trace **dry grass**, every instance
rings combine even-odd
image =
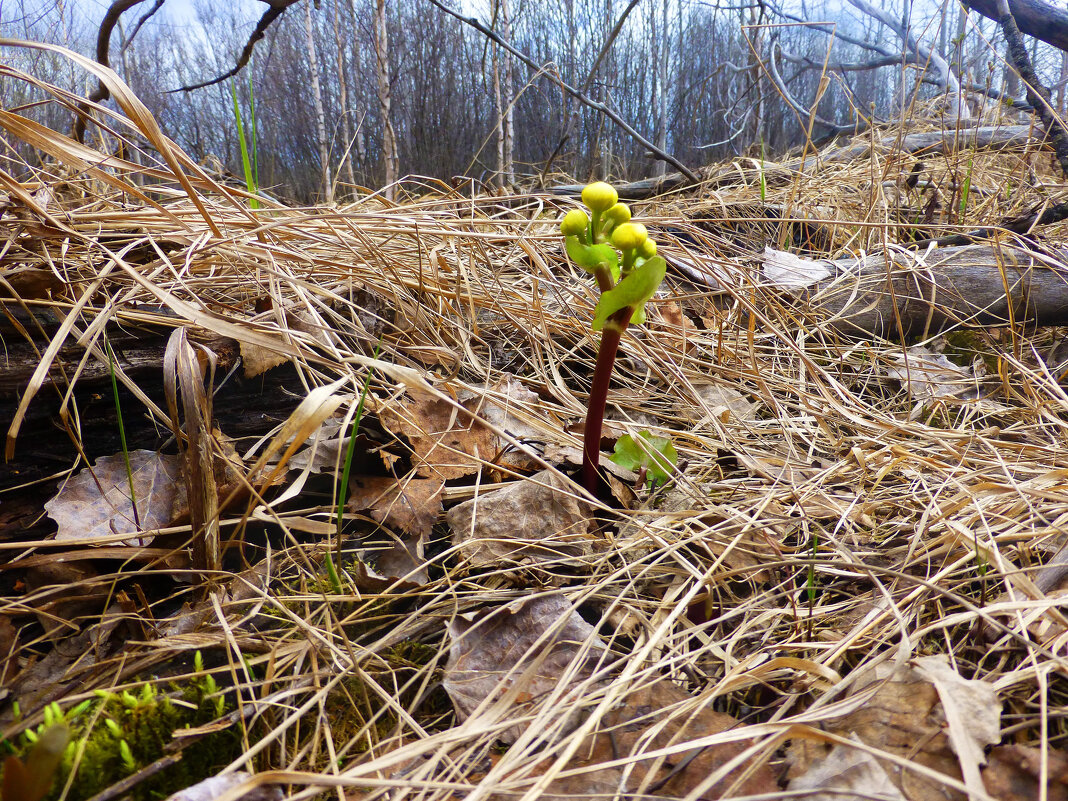
[[[406,787],[423,798],[478,797],[469,768],[492,753],[494,789],[525,793],[538,779],[524,772],[548,753],[563,754],[568,738],[535,755],[533,741],[499,755],[494,735],[512,722],[502,710],[496,725],[455,727],[439,684],[449,644],[445,627],[460,616],[549,589],[555,580],[595,618],[614,647],[632,653],[625,670],[582,702],[593,705],[666,675],[747,725],[720,738],[756,737],[773,763],[788,733],[839,715],[854,676],[864,668],[930,653],[947,653],[961,675],[994,682],[1004,703],[1005,740],[1048,750],[1068,748],[1068,635],[1057,596],[1034,591],[1030,577],[1063,545],[1068,513],[1065,393],[1033,356],[1055,344],[1057,332],[998,329],[968,334],[1000,374],[992,395],[977,401],[940,400],[915,415],[916,399],[886,374],[902,344],[838,337],[818,316],[750,279],[762,244],[813,248],[812,236],[783,220],[807,220],[828,257],[880,248],[942,197],[923,235],[983,225],[1064,195],[1044,153],[1036,147],[993,155],[967,152],[926,159],[927,189],[904,187],[914,159],[878,151],[866,160],[798,173],[795,162],[723,164],[704,185],[634,206],[672,259],[697,255],[742,277],[728,291],[713,292],[672,271],[645,329],[628,334],[611,401],[624,428],[671,435],[686,466],[674,489],[621,516],[615,545],[584,571],[468,571],[443,540],[433,548],[429,582],[334,594],[321,565],[331,518],[331,499],[311,489],[283,509],[257,503],[223,514],[222,536],[256,543],[261,576],[204,605],[201,585],[179,583],[161,554],[151,565],[113,560],[80,588],[86,595],[141,584],[149,607],[134,603],[121,615],[144,631],[119,650],[75,661],[52,676],[64,706],[89,697],[94,688],[136,687],[154,673],[181,674],[193,650],[209,654],[222,686],[237,686],[246,751],[231,767],[280,771],[294,798],[315,796],[326,787]],[[554,223],[570,203],[538,192],[501,198],[412,183],[399,206],[373,196],[333,208],[248,210],[241,192],[221,186],[165,141],[131,95],[115,84],[125,114],[106,113],[113,132],[129,142],[147,139],[141,166],[80,149],[58,132],[16,127],[11,109],[0,122],[40,159],[31,163],[6,148],[0,178],[13,203],[3,217],[2,274],[31,267],[53,274],[61,286],[49,297],[20,298],[6,285],[4,308],[48,311],[68,321],[56,337],[79,337],[87,365],[99,361],[105,324],[168,321],[281,351],[296,368],[296,396],[342,378],[346,403],[354,401],[378,341],[373,409],[393,403],[411,370],[442,393],[477,392],[512,373],[541,399],[526,415],[548,443],[575,447],[597,344],[588,326],[596,299],[590,282],[564,260]],[[25,625],[17,659],[45,659],[56,645],[28,616],[56,597],[56,587],[26,589],[7,582],[0,610]],[[71,549],[49,540],[20,541],[4,540],[9,577],[34,559]],[[709,383],[734,388],[753,406],[749,414],[725,414],[701,398]],[[9,698],[2,700],[6,737],[40,720],[40,706],[13,724]],[[187,600],[205,615],[196,629],[172,627]],[[97,612],[73,628],[101,633],[112,618]],[[457,481],[446,490],[447,504],[472,495],[472,482]],[[970,169],[972,197],[959,221],[959,186]],[[542,707],[525,726],[552,727],[552,711]],[[346,559],[369,553],[356,537],[346,543]],[[72,106],[74,100],[41,85],[50,102]],[[489,464],[483,482],[511,478]],[[27,391],[22,409],[42,401]]]

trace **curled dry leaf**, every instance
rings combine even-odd
[[[959,782],[965,781],[962,763],[954,749],[961,746],[966,759],[974,759],[972,745],[991,738],[999,708],[992,688],[982,682],[963,680],[944,663],[944,657],[930,657],[919,663],[921,667],[881,665],[857,678],[854,692],[865,692],[877,686],[874,696],[855,711],[822,723],[820,728],[846,738],[855,736],[866,745],[938,772]],[[903,770],[891,762],[879,760],[882,766],[897,788],[909,799],[946,799],[950,801],[964,801],[965,795],[943,782],[915,771]],[[807,774],[814,765],[826,759],[830,750],[824,742],[795,737],[788,751],[791,778]],[[968,713],[980,720],[975,730],[953,721],[960,715],[952,710],[962,704],[977,704]],[[932,672],[939,677],[939,688],[927,678]],[[951,698],[949,711],[942,704],[942,696]]]
[[[886,801],[907,801],[879,763],[872,755],[861,749],[837,743],[824,760],[811,765],[805,773],[791,780],[788,787],[791,792],[811,791],[802,797],[807,801],[861,801],[865,799],[877,798]],[[859,742],[858,738],[854,736],[849,739]]]
[[[534,454],[543,452],[546,459],[555,461],[561,448],[555,444],[547,446],[548,431],[528,421],[539,416],[520,409],[538,405],[538,397],[509,375],[497,384],[478,394],[466,392],[459,397],[459,408],[443,399],[420,393],[412,395],[403,403],[379,409],[379,419],[386,429],[407,439],[413,451],[413,465],[420,476],[447,480],[473,474],[487,463],[521,471],[536,470],[540,465]],[[496,435],[483,421],[506,433],[530,450],[525,452]]]
[[[425,543],[442,510],[442,492],[445,484],[439,479],[427,479],[357,476],[350,480],[347,506],[350,511],[368,511],[374,519],[390,529],[398,530],[407,535],[396,540],[390,548],[379,555],[375,563],[377,571],[384,579],[402,579],[424,585],[428,579],[424,557]]]
[[[445,484],[439,479],[425,479],[364,476],[355,476],[350,481],[347,505],[350,511],[368,511],[375,520],[391,528],[397,528],[406,533],[422,537],[429,534],[442,509],[442,492]]]
[[[503,488],[482,494],[449,510],[447,520],[452,532],[452,541],[470,567],[537,564],[577,564],[606,548],[605,540],[592,532],[592,507],[576,497],[565,479],[550,471],[542,471],[525,480],[512,482]]]
[[[1046,801],[1068,801],[1068,750],[1048,750],[1044,766],[1042,750],[1019,745],[994,747],[989,756],[989,762],[982,775],[986,792],[1000,801],[1030,801],[1040,798],[1040,787],[1046,791]]]
[[[112,538],[116,535],[133,534],[169,526],[174,518],[176,504],[185,507],[185,483],[181,477],[178,457],[147,450],[136,450],[129,453],[130,465],[140,527],[136,524],[125,460],[122,454],[100,457],[91,468],[85,468],[67,482],[55,496],[44,505],[48,515],[59,525],[56,540]],[[136,536],[122,541],[129,545],[148,545],[152,536]]]
[[[799,257],[786,251],[781,251],[765,246],[763,262],[763,274],[766,281],[780,288],[788,290],[800,290],[831,276],[831,271],[826,262]]]
[[[957,755],[966,785],[973,794],[984,791],[979,767],[985,763],[985,746],[996,744],[1001,740],[1000,720],[1001,706],[994,687],[987,682],[963,679],[950,665],[947,657],[940,654],[913,659],[914,671],[934,685],[938,693],[948,730],[949,745]]]
[[[591,625],[585,622],[567,599],[556,594],[513,603],[495,610],[476,623],[459,617],[449,625],[450,649],[443,684],[453,703],[459,721],[464,722],[482,706],[482,714],[491,714],[489,704],[505,699],[505,704],[494,707],[493,713],[504,719],[529,713],[534,704],[565,682],[558,708],[567,709],[566,698],[570,690],[590,678],[607,657],[607,649]],[[499,738],[506,742],[514,742],[524,730],[524,725],[504,729]]]
[[[980,360],[970,367],[962,367],[952,362],[944,355],[933,351],[922,345],[918,345],[909,348],[906,354],[894,354],[895,364],[887,367],[887,375],[902,384],[916,400],[916,404],[909,418],[916,419],[933,400],[948,398],[976,401],[981,398],[981,382],[986,374],[984,364]]]
[[[738,421],[747,422],[756,419],[760,405],[748,399],[746,395],[727,385],[718,383],[697,384],[693,387],[695,398],[691,401],[680,399],[678,406],[680,413],[697,426],[707,423],[711,417],[723,423],[727,423],[731,418]]]

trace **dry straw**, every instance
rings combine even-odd
[[[995,375],[975,401],[948,396],[925,404],[888,373],[904,351],[901,342],[840,337],[815,310],[769,289],[757,279],[763,245],[834,257],[876,250],[918,220],[940,192],[938,223],[971,162],[966,228],[991,223],[1057,197],[1045,155],[1036,147],[924,157],[928,188],[905,185],[915,157],[895,153],[873,139],[863,159],[825,162],[737,160],[709,170],[704,184],[635,205],[669,260],[735,276],[725,289],[713,290],[672,269],[645,327],[627,333],[610,403],[619,429],[671,436],[686,470],[657,502],[627,513],[611,547],[564,592],[600,620],[605,639],[633,652],[622,671],[591,687],[581,702],[598,715],[641,685],[666,676],[692,690],[694,701],[664,714],[685,717],[695,705],[713,704],[746,724],[706,741],[756,739],[755,755],[778,764],[784,738],[834,718],[854,699],[851,680],[868,668],[931,653],[947,653],[960,674],[997,685],[1010,740],[1048,751],[1068,747],[1068,636],[1057,598],[1035,590],[1036,570],[1063,544],[1068,518],[1067,398],[1040,359],[1055,332],[1001,327],[950,340],[987,358]],[[399,206],[373,196],[328,208],[295,208],[267,202],[251,213],[244,192],[221,184],[165,138],[145,108],[111,72],[64,50],[80,67],[106,80],[122,111],[95,110],[106,127],[91,145],[31,122],[32,108],[0,111],[8,138],[0,179],[11,200],[3,220],[2,271],[42,269],[63,285],[51,298],[15,298],[5,277],[6,305],[53,313],[63,320],[10,426],[13,437],[63,342],[77,338],[89,363],[101,357],[104,322],[168,321],[276,351],[296,364],[298,397],[337,380],[356,393],[379,338],[382,347],[372,388],[379,409],[422,382],[451,399],[516,376],[541,399],[517,412],[547,443],[575,449],[597,342],[588,330],[596,296],[564,258],[555,225],[570,202],[537,191],[500,198],[413,180]],[[562,731],[547,751],[532,736],[500,755],[494,738],[516,723],[544,733],[561,724],[551,707],[495,708],[496,722],[454,728],[438,684],[449,644],[445,628],[456,617],[529,595],[538,578],[503,570],[465,576],[444,553],[426,586],[338,596],[324,591],[320,548],[300,533],[331,515],[321,498],[308,496],[306,506],[263,514],[284,546],[206,609],[199,628],[177,627],[175,611],[196,589],[148,602],[164,638],[130,642],[120,655],[70,668],[72,702],[96,687],[132,686],[179,654],[214,648],[228,656],[219,676],[246,689],[239,718],[249,735],[248,754],[236,763],[293,783],[293,797],[312,797],[323,787],[406,788],[418,798],[483,797],[469,769],[491,757],[493,789],[529,799],[566,765],[579,735]],[[79,99],[0,64],[4,81],[21,81],[42,100],[74,112]],[[49,542],[10,542],[4,547],[12,566],[51,552]],[[21,613],[49,601],[45,590],[4,597],[2,611]],[[118,376],[165,429],[168,417],[121,370]],[[223,538],[241,533],[248,517],[224,512]],[[112,155],[121,139],[147,166]],[[486,488],[449,488],[449,504]],[[509,481],[508,472],[489,465],[483,481]],[[95,593],[116,577],[102,574],[84,588]],[[247,624],[267,617],[275,623],[259,632]],[[24,656],[49,645],[23,642]]]

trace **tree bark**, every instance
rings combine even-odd
[[[329,145],[326,128],[324,107],[319,75],[319,68],[318,59],[315,43],[314,26],[311,11],[311,2],[305,2],[305,19],[306,45],[308,54],[311,79],[313,100],[316,117],[316,126],[321,168],[321,189],[323,202],[328,203],[332,202],[333,197],[333,184],[330,173],[329,154]]]
[[[399,167],[399,159],[395,133],[391,117],[391,80],[389,60],[388,33],[385,0],[376,0],[374,28],[374,38],[379,108],[382,123],[385,196],[389,201],[395,198],[395,183],[398,177]]]
[[[984,244],[937,249],[924,253],[897,252],[829,262],[832,276],[810,287],[801,295],[822,325],[829,325],[846,335],[873,335],[891,338],[921,338],[962,325],[1002,326],[1013,325],[1043,326],[1068,324],[1068,247],[1057,248],[1042,256],[1018,247]]]
[[[1054,46],[1062,50],[1068,50],[1068,10],[1037,0],[1009,0],[1009,8],[1021,32]],[[992,20],[998,21],[1000,17],[997,7],[997,0],[962,0],[963,4]]]

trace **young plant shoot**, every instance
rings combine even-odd
[[[576,208],[566,214],[561,223],[567,255],[579,266],[594,277],[602,294],[595,310],[591,328],[602,333],[588,406],[584,437],[582,480],[585,488],[596,497],[600,489],[599,462],[601,437],[610,379],[622,335],[630,323],[641,324],[645,319],[644,305],[655,293],[666,273],[666,262],[656,254],[656,246],[641,223],[632,222],[630,209],[618,200],[616,189],[604,182],[593,182],[582,190],[582,200],[590,214]]]

